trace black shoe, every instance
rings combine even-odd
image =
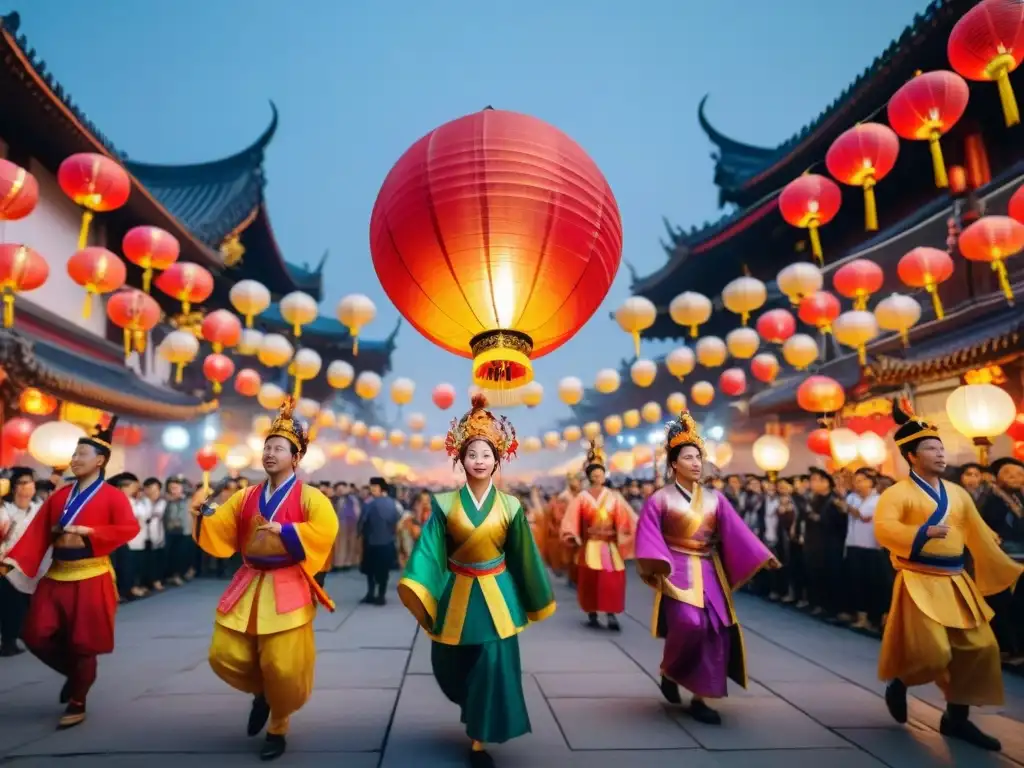
[[[885,692],[885,700],[889,713],[897,723],[906,724],[908,717],[907,688],[899,679],[895,679],[887,685]]]
[[[0,657],[12,657],[24,653],[24,649],[18,646],[17,643],[0,647]]]
[[[587,626],[591,628],[600,629],[601,627],[598,617],[598,613],[588,613],[587,618]]]
[[[660,683],[660,691],[668,703],[675,705],[681,705],[682,701],[677,684],[662,675]]]
[[[611,614],[608,614],[607,619],[607,626],[609,630],[617,632],[622,630],[615,615]]]
[[[63,704],[67,704],[70,700],[70,682],[69,680],[64,683],[61,689],[59,696],[59,703]]]
[[[368,594],[360,600],[360,604],[376,604],[376,598],[372,594]]]
[[[967,719],[960,720],[952,717],[947,713],[941,716],[939,732],[944,736],[957,739],[988,751],[1001,751],[1001,744],[999,740],[981,731],[974,723]]]
[[[383,595],[376,597],[373,601],[375,605],[382,606],[386,605],[386,597]]]
[[[286,738],[282,735],[272,734],[268,733],[265,741],[260,753],[260,761],[268,761],[276,759],[283,755],[286,750]]]
[[[495,762],[492,756],[486,750],[471,750],[469,756],[469,762],[470,768],[495,768]]]
[[[689,709],[689,714],[692,718],[701,723],[711,725],[721,725],[721,717],[718,712],[708,706],[702,699],[692,700]]]
[[[256,695],[253,700],[247,726],[247,734],[250,736],[258,735],[266,725],[270,715],[270,707],[263,695]]]

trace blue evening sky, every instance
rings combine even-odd
[[[699,98],[710,92],[709,115],[721,131],[752,143],[779,144],[820,112],[925,8],[925,0],[799,0],[694,2],[687,0],[520,0],[508,3],[461,0],[296,0],[103,0],[21,0],[22,31],[75,100],[115,143],[135,159],[166,163],[204,161],[232,153],[248,145],[268,125],[270,98],[280,108],[281,125],[266,158],[269,209],[277,238],[289,261],[314,263],[329,248],[324,312],[333,315],[337,300],[347,292],[365,292],[377,302],[380,314],[366,336],[384,335],[397,316],[379,287],[368,252],[368,221],[376,193],[389,168],[412,142],[435,126],[488,105],[529,113],[556,125],[576,139],[604,171],[619,202],[625,230],[625,257],[644,275],[664,263],[662,214],[685,227],[718,217],[709,144],[696,121]],[[597,370],[631,355],[631,343],[607,315],[628,295],[629,275],[623,266],[605,303],[574,341],[534,364],[547,401],[536,410],[511,412],[521,435],[535,434],[567,413],[554,392],[559,378],[575,374],[589,384]],[[428,399],[434,383],[447,380],[463,395],[469,380],[469,363],[436,349],[406,323],[400,334],[393,375],[410,376],[418,385],[414,409],[428,414],[428,433],[442,432],[452,412],[441,415]]]

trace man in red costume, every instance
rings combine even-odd
[[[97,656],[114,651],[114,619],[118,601],[109,554],[138,534],[140,529],[127,496],[104,481],[104,471],[110,455],[115,416],[107,428],[96,427],[92,435],[80,438],[69,465],[76,482],[56,490],[47,500],[17,543],[10,549],[0,570],[6,570],[14,563],[29,579],[35,576],[46,553],[53,547],[53,562],[33,596],[23,630],[23,640],[31,653],[67,679],[60,693],[60,702],[67,705],[57,727],[70,728],[86,720],[86,697],[97,676]]]

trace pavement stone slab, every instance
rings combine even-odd
[[[848,682],[784,683],[771,683],[771,691],[819,723],[829,728],[901,728],[888,713],[883,697]]]
[[[611,698],[615,699],[632,698],[651,699],[660,695],[656,683],[648,676],[639,670],[628,673],[540,673],[534,676],[542,692],[547,699],[573,698],[590,699]]]
[[[999,768],[1016,764],[1005,756],[980,750],[964,744],[946,739],[936,732],[927,728],[909,726],[899,729],[843,729],[838,732],[851,742],[891,766],[933,766],[937,768],[947,766],[958,768]]]
[[[700,745],[677,724],[658,700],[653,697],[647,700],[623,698],[583,699],[579,698],[551,699],[549,703],[572,750],[644,750],[671,749],[680,750],[695,749]]]

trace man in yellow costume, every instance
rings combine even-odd
[[[241,551],[243,564],[224,593],[217,608],[209,659],[213,671],[231,687],[254,695],[247,733],[254,737],[269,723],[260,758],[270,761],[284,754],[290,715],[302,707],[312,693],[316,654],[313,624],[317,602],[333,612],[335,606],[316,581],[315,576],[333,549],[339,523],[331,503],[317,488],[297,481],[295,471],[309,444],[304,427],[292,417],[292,400],[287,400],[265,439],[262,460],[268,478],[258,485],[239,491],[218,507],[204,506],[195,523],[193,536],[198,545],[212,557],[227,558]]]
[[[941,478],[947,467],[943,443],[935,426],[915,416],[906,400],[894,402],[893,415],[898,427],[894,439],[911,470],[910,477],[888,488],[878,500],[874,524],[877,541],[888,550],[897,573],[878,666],[880,679],[889,681],[885,696],[887,707],[897,723],[907,722],[907,686],[937,683],[946,698],[947,708],[940,722],[940,733],[994,752],[1002,749],[999,741],[983,732],[968,719],[970,706],[1002,705],[1004,693],[999,649],[989,622],[994,614],[983,598],[1014,586],[1023,569],[1000,550],[996,535],[985,525],[968,491]],[[965,546],[974,562],[974,579],[964,568]]]

